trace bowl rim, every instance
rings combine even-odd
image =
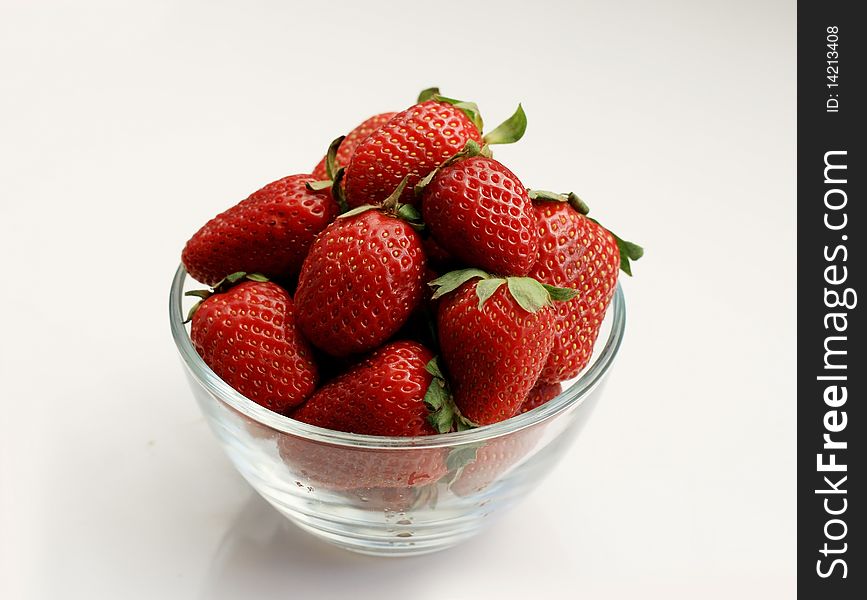
[[[327,429],[298,421],[265,408],[239,393],[213,372],[195,350],[185,324],[183,287],[188,274],[181,263],[174,276],[169,295],[169,318],[172,335],[181,358],[190,374],[216,399],[255,422],[279,432],[334,445],[376,449],[427,448],[448,447],[460,444],[472,444],[507,435],[552,419],[565,411],[582,403],[599,384],[612,366],[622,343],[625,330],[625,300],[621,285],[618,281],[606,318],[612,318],[611,327],[602,349],[574,383],[548,402],[534,409],[497,423],[459,432],[423,436],[397,437],[357,434]]]

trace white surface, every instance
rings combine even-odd
[[[0,319],[0,399],[0,598],[231,598],[235,597],[480,598],[570,597],[601,598],[783,598],[794,596],[795,526],[794,250],[795,2],[563,2],[462,2],[429,14],[393,4],[243,2],[56,3],[0,2]],[[167,292],[183,243],[203,221],[274,178],[312,168],[330,139],[376,111],[402,108],[431,83],[453,96],[476,99],[493,125],[522,99],[531,123],[522,143],[496,152],[529,186],[578,191],[614,230],[648,248],[626,288],[629,310],[627,341],[601,405],[575,447],[537,493],[484,536],[440,555],[391,562],[345,554],[292,529],[251,493],[213,441],[186,388],[167,326]]]

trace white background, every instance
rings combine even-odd
[[[420,598],[788,598],[794,596],[795,526],[795,234],[795,2],[439,2],[426,8],[397,2],[126,2],[38,3],[0,1],[0,331],[0,598]],[[576,445],[536,493],[484,535],[452,550],[419,559],[380,560],[335,550],[296,530],[252,494],[213,440],[186,387],[168,328],[166,294],[184,242],[205,220],[271,180],[312,168],[331,139],[376,112],[406,108],[419,90],[434,84],[451,96],[477,100],[492,125],[523,101],[531,124],[522,143],[496,152],[531,187],[578,191],[611,228],[648,249],[625,285],[629,309],[627,340],[600,407]]]

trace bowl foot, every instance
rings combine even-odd
[[[482,524],[478,523],[456,528],[451,523],[447,527],[431,525],[420,526],[409,524],[396,524],[393,528],[363,527],[356,522],[348,521],[344,522],[334,519],[323,519],[309,515],[290,514],[280,510],[289,520],[303,530],[330,544],[352,552],[373,556],[392,557],[406,557],[434,553],[454,546],[474,536],[483,529]]]

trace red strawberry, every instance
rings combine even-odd
[[[536,382],[554,343],[553,310],[549,305],[553,298],[572,297],[568,290],[545,287],[537,281],[525,277],[495,278],[475,268],[450,273],[432,282],[438,289],[434,297],[443,296],[438,309],[438,331],[442,356],[449,374],[454,401],[463,416],[479,425],[491,424],[514,416]]]
[[[441,163],[463,149],[467,142],[494,144],[513,143],[521,138],[526,128],[526,117],[520,105],[515,113],[502,124],[483,137],[481,131],[483,126],[478,107],[474,104],[440,96],[437,87],[421,92],[417,104],[394,116],[390,121],[370,135],[356,147],[345,174],[345,192],[349,207],[381,203],[404,178],[408,177],[409,184],[400,199],[406,203],[414,203],[413,187]]]
[[[374,488],[402,489],[419,487],[438,481],[447,471],[446,462],[447,448],[364,449],[325,443],[290,435],[281,435],[277,442],[281,457],[296,479],[298,485],[338,491],[355,490],[354,494],[363,495],[362,490]]]
[[[536,408],[546,403],[560,394],[562,390],[560,382],[551,384],[539,382],[530,392],[527,398],[522,404],[519,410],[519,414],[527,412]]]
[[[408,222],[375,209],[358,213],[351,211],[341,216],[318,236],[303,264],[295,297],[299,326],[307,338],[320,349],[334,356],[341,356],[368,351],[378,347],[397,332],[422,300],[426,264],[419,235]]]
[[[464,262],[501,275],[526,275],[536,259],[538,240],[534,221],[533,206],[524,186],[512,172],[496,160],[481,155],[460,160],[440,169],[422,191],[424,220],[438,244],[448,252]]]
[[[336,155],[337,162],[337,166],[344,166],[348,165],[356,147],[372,133],[389,121],[396,113],[392,112],[388,112],[373,116],[366,120],[350,132],[342,141]],[[326,167],[326,157],[323,157],[313,170],[312,175],[316,180],[325,180],[329,178]]]
[[[407,202],[413,201],[412,187],[442,162],[462,149],[468,140],[473,140],[482,144],[482,136],[479,129],[461,109],[451,104],[431,100],[415,105],[393,117],[388,123],[370,135],[357,146],[346,171],[345,180],[346,200],[353,207],[365,204],[379,204],[395,189],[404,177],[409,176],[409,184],[400,200]]]
[[[359,433],[402,436],[423,435],[435,433],[428,421],[428,411],[424,399],[432,377],[425,368],[432,354],[420,344],[403,341],[387,345],[350,370],[324,386],[306,403],[293,413],[292,417],[315,425]],[[370,498],[364,491],[373,488],[403,489],[414,488],[435,482],[447,472],[445,448],[368,449],[348,447],[287,435],[278,440],[280,454],[286,464],[299,480],[299,485],[311,485],[333,490],[354,490],[358,494]]]
[[[570,301],[558,303],[555,309],[554,328],[556,332],[554,347],[540,376],[540,382],[554,383],[575,377],[589,362],[600,327],[616,287],[619,267],[631,274],[630,259],[637,260],[644,251],[633,243],[622,241],[586,215],[587,206],[573,194],[568,197],[547,192],[531,192],[538,200],[535,206],[536,221],[540,236],[539,257],[529,274],[543,283],[577,289],[579,294]]]
[[[318,379],[316,366],[312,358],[312,350],[296,328],[293,302],[286,291],[271,282],[257,280],[243,282],[223,292],[218,291],[212,295],[207,292],[194,294],[206,298],[197,307],[192,317],[191,338],[198,353],[214,372],[237,391],[266,408],[282,413],[298,405],[314,392]],[[243,276],[235,273],[232,278]]]
[[[466,496],[480,492],[502,477],[511,467],[529,455],[536,445],[544,430],[539,426],[535,426],[500,437],[489,440],[481,447],[476,450],[475,455],[471,457],[464,466],[460,467],[455,479],[449,486],[452,492],[459,496]]]
[[[315,180],[309,175],[294,175],[276,181],[259,190],[243,201],[212,219],[187,242],[182,254],[182,262],[192,277],[208,285],[214,285],[229,274],[241,271],[262,273],[271,278],[296,275],[315,236],[337,216],[337,206],[329,190],[314,191],[307,189],[306,184]]]
[[[417,342],[401,341],[382,347],[356,366],[319,389],[308,401],[291,415],[294,419],[325,428],[360,434],[391,436],[417,436],[437,433],[428,421],[429,410],[423,400],[433,377],[426,369],[426,365],[434,357],[430,351]]]

